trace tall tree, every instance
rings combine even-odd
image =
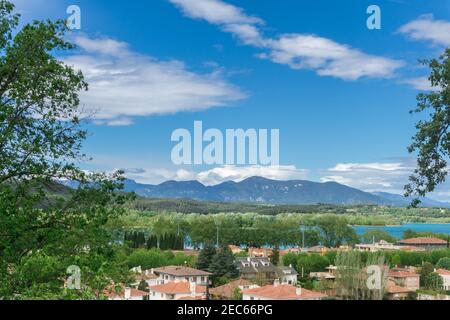
[[[54,298],[77,298],[96,297],[112,280],[121,281],[126,278],[127,272],[117,254],[105,225],[108,219],[122,213],[121,207],[127,196],[115,192],[121,185],[122,178],[120,172],[108,178],[105,174],[85,174],[73,164],[84,157],[80,149],[87,133],[81,129],[79,93],[88,88],[81,72],[74,70],[56,58],[55,54],[73,49],[73,45],[63,39],[66,28],[64,21],[36,21],[19,29],[19,15],[13,13],[14,5],[7,0],[0,0],[0,299]],[[73,265],[79,266],[81,273],[81,290],[69,290],[64,287],[64,279],[69,278],[66,269]],[[67,190],[54,182],[61,178],[77,180],[80,184],[77,190]]]
[[[216,250],[214,246],[207,244],[200,252],[198,258],[196,266],[198,269],[206,271],[210,271],[211,264],[213,259],[216,254]]]
[[[417,132],[409,149],[410,153],[418,152],[417,165],[418,166],[414,173],[410,178],[410,183],[405,186],[406,196],[414,195],[418,197],[425,196],[426,194],[435,190],[436,186],[444,182],[448,173],[447,164],[450,152],[450,134],[449,130],[450,124],[450,48],[447,48],[443,54],[437,59],[427,60],[423,61],[423,64],[428,65],[431,70],[429,79],[431,86],[435,91],[427,93],[420,93],[417,97],[417,108],[411,112],[421,113],[425,111],[429,112],[429,119],[420,121],[416,125]],[[416,199],[412,202],[412,206],[416,206],[420,204],[420,200]]]

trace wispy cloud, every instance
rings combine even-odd
[[[89,91],[81,96],[82,102],[87,110],[95,110],[95,120],[96,124],[121,125],[131,125],[133,117],[175,113],[185,111],[197,111],[226,105],[246,97],[245,92],[228,82],[219,70],[204,74],[193,72],[182,62],[177,60],[163,61],[131,51],[127,43],[108,38],[91,38],[84,36],[76,36],[73,41],[81,48],[81,53],[65,58],[66,63],[82,70],[89,84]]]
[[[440,20],[435,20],[432,14],[423,15],[412,21],[402,26],[398,31],[400,33],[405,35],[413,40],[429,41],[435,45],[444,46],[450,46],[450,21]]]
[[[261,26],[265,24],[263,20],[246,14],[243,9],[229,4],[220,0],[168,0],[174,4],[188,17],[205,20],[220,27],[224,31],[232,34],[245,44],[261,49],[260,58],[268,59],[276,63],[287,65],[294,69],[305,69],[314,70],[319,76],[331,76],[347,80],[357,80],[364,77],[373,78],[385,78],[392,77],[397,69],[405,64],[400,61],[368,54],[344,44],[337,43],[333,40],[310,34],[282,34],[274,38],[264,36]]]
[[[381,191],[397,193],[402,193],[404,185],[408,182],[408,178],[414,170],[415,166],[413,160],[408,159],[401,162],[352,163],[341,163],[337,164],[333,167],[326,170],[326,175],[321,178],[322,182],[334,181],[343,184],[366,191]]]
[[[419,77],[406,79],[402,81],[401,82],[401,83],[409,85],[418,90],[425,91],[435,91],[439,90],[439,88],[431,86],[431,83],[427,76],[422,76],[424,77]]]
[[[233,181],[238,182],[250,177],[258,176],[276,180],[306,179],[308,175],[308,171],[303,169],[299,169],[294,166],[228,166],[228,165],[197,172],[184,169],[176,169],[172,170],[168,169],[140,168],[125,169],[127,177],[143,183],[159,183],[168,180],[178,180],[182,181],[189,180],[197,180],[206,185],[215,185],[227,181]]]

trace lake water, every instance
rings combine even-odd
[[[418,232],[429,232],[443,234],[450,234],[450,224],[438,224],[416,223],[409,223],[411,224],[406,224],[395,226],[356,226],[354,227],[358,234],[358,235],[362,235],[364,233],[368,230],[383,230],[389,232],[393,236],[399,239],[403,237],[403,232],[409,229]]]

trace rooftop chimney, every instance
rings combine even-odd
[[[125,300],[129,300],[131,297],[131,289],[128,287],[126,287],[124,291],[124,296]]]
[[[197,287],[197,283],[195,282],[190,282],[190,288],[191,296],[194,297],[195,297],[197,292],[196,291]]]

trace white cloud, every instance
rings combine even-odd
[[[291,34],[287,35],[282,35],[279,39],[270,41],[268,47],[272,50],[264,57],[266,57],[277,63],[289,65],[292,69],[312,69],[322,76],[332,76],[347,80],[356,80],[363,77],[377,77],[384,78],[393,76],[395,70],[403,66],[403,62],[367,54],[346,45],[340,44],[329,39],[312,35]]]
[[[347,80],[355,80],[365,77],[387,78],[393,76],[396,70],[405,64],[401,61],[370,55],[346,45],[337,43],[332,40],[314,35],[300,34],[283,34],[276,38],[264,37],[261,28],[262,20],[245,14],[242,9],[231,5],[219,0],[170,0],[187,16],[198,19],[203,19],[213,24],[220,26],[223,31],[231,33],[245,44],[256,47],[264,51],[257,56],[280,64],[284,64],[294,69],[311,69],[321,76],[331,76]]]
[[[244,166],[240,167],[236,166],[222,166],[207,170],[196,172],[191,170],[181,169],[173,169],[175,170],[156,168],[139,168],[125,169],[127,177],[142,183],[160,183],[167,180],[177,180],[181,181],[192,180],[197,180],[206,185],[215,185],[227,181],[233,181],[238,182],[253,176],[257,176],[264,177],[269,179],[278,180],[307,179],[308,170],[298,169],[294,166]]]
[[[199,181],[207,185],[214,185],[226,181],[233,181],[238,182],[251,177],[256,176],[262,177],[275,180],[287,180],[304,179],[308,176],[308,171],[296,168],[295,166],[247,166],[243,167],[233,166],[222,166],[198,173],[197,176]]]
[[[440,20],[435,20],[432,14],[423,15],[412,21],[402,26],[397,32],[404,34],[413,40],[430,41],[435,45],[446,46],[450,46],[450,21]]]
[[[262,21],[258,18],[246,15],[242,9],[218,0],[168,0],[177,6],[188,17],[199,19],[203,19],[213,24],[247,24],[262,23]]]
[[[425,91],[436,91],[440,89],[436,87],[432,87],[430,81],[427,76],[421,77],[407,79],[400,82],[409,85],[418,90]]]
[[[408,183],[408,178],[414,170],[414,162],[410,159],[401,162],[365,163],[340,163],[327,170],[327,174],[321,178],[322,182],[334,181],[342,184],[360,189],[368,192],[377,191],[391,192],[400,194],[403,193],[403,186]]]
[[[73,40],[83,51],[79,54],[65,58],[66,63],[82,70],[89,85],[89,91],[81,95],[82,102],[88,111],[95,110],[95,119],[97,124],[120,125],[128,125],[132,123],[132,118],[138,116],[148,116],[160,114],[168,114],[185,111],[197,111],[227,105],[238,100],[243,99],[247,96],[242,90],[228,82],[219,71],[203,74],[196,73],[188,69],[184,63],[176,60],[164,61],[132,52],[126,43],[107,38],[101,39],[93,39],[82,36],[78,36]]]

